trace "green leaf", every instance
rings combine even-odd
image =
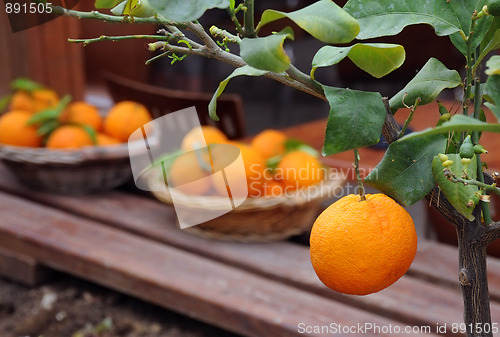
[[[10,102],[12,98],[12,95],[10,94],[5,96],[0,99],[0,113],[5,109],[6,109]]]
[[[86,133],[88,134],[91,139],[93,144],[96,145],[97,143],[97,134],[94,128],[88,125],[84,124],[76,124],[80,127],[83,128]]]
[[[240,48],[241,48],[240,55],[245,62],[252,67],[263,70],[279,73],[286,71],[290,67],[291,61],[287,54],[285,53],[283,45],[286,38],[293,39],[293,31],[289,26],[280,32],[263,38],[245,38],[241,41]]]
[[[500,124],[496,124],[486,123],[469,116],[461,115],[456,114],[448,121],[443,123],[439,126],[434,128],[428,128],[418,132],[414,132],[407,135],[399,139],[397,142],[404,142],[418,138],[423,138],[427,137],[431,135],[441,134],[445,134],[449,132],[474,131],[500,132]]]
[[[157,13],[156,9],[150,5],[148,0],[127,0],[120,3],[110,11],[115,15],[125,15],[135,17],[154,17]]]
[[[330,114],[328,119],[324,145],[323,150],[323,155],[330,155],[352,149],[365,147],[378,143],[380,137],[386,114],[386,110],[380,93],[367,92],[324,86],[324,92],[330,106]]]
[[[59,102],[56,106],[42,110],[31,116],[27,123],[29,125],[42,124],[47,122],[51,120],[59,119],[58,118],[67,105],[71,100],[71,96],[66,94]]]
[[[359,21],[360,28],[360,32],[357,39],[365,39],[384,36],[396,35],[402,31],[404,27],[416,24],[428,24],[433,27],[437,35],[444,36],[452,34],[456,32],[461,31],[468,35],[470,29],[472,13],[475,9],[480,9],[486,0],[453,0],[449,1],[441,0],[404,0],[400,1],[388,0],[349,0],[343,8]]]
[[[435,183],[431,167],[432,160],[439,152],[444,152],[446,144],[446,138],[442,136],[438,135],[424,138],[420,138],[405,142],[395,142],[390,144],[382,160],[370,174],[365,178],[365,182],[393,198],[404,206],[409,206],[424,198],[427,193],[434,187]]]
[[[96,0],[95,3],[95,8],[100,9],[106,9],[115,7],[115,6],[121,2],[125,1],[123,0]]]
[[[478,191],[478,187],[473,185],[465,185],[461,183],[455,183],[451,181],[444,175],[442,162],[438,156],[435,156],[432,162],[432,170],[434,178],[440,189],[449,201],[457,211],[471,221],[475,219],[472,214],[475,207],[467,207],[466,205],[470,198]],[[449,168],[457,177],[461,177],[464,171],[464,167],[461,163],[461,157],[457,154],[448,154],[448,159],[454,162]],[[476,179],[477,163],[475,156],[474,156],[467,168],[466,172],[470,179]]]
[[[485,94],[491,102],[486,102],[485,105],[487,107],[493,112],[499,122],[500,122],[500,75],[492,75],[489,76],[485,86]],[[498,57],[500,61],[500,56],[498,56]]]
[[[315,70],[319,67],[326,67],[336,64],[347,56],[360,68],[376,78],[380,78],[388,74],[402,65],[405,59],[405,50],[401,45],[376,43],[370,44],[365,44],[359,43],[349,47],[341,47],[325,46],[320,49],[313,58],[311,75],[314,75]]]
[[[458,72],[454,70],[450,70],[444,66],[441,62],[434,58],[431,58],[411,81],[399,92],[393,97],[389,101],[391,109],[394,113],[398,109],[404,107],[403,102],[403,97],[407,105],[412,105],[419,96],[421,100],[420,105],[431,103],[438,96],[440,92],[446,88],[453,88],[462,84],[461,78]]]
[[[496,49],[500,48],[500,30],[497,30],[493,36],[490,41],[485,47],[485,48],[478,57],[478,58],[473,67],[473,69],[476,69],[486,55],[493,50]],[[498,72],[497,74],[500,74],[500,56],[493,56],[487,63],[487,67],[490,67],[489,63],[495,58],[494,62],[496,62],[495,67]],[[486,74],[491,75],[488,71],[489,70],[486,70]]]
[[[486,66],[487,68],[485,71],[486,74],[490,76],[495,75],[500,75],[500,55],[494,55],[486,62]],[[499,37],[500,39],[500,35],[499,33]]]
[[[476,21],[475,27],[474,29],[474,33],[471,37],[471,49],[473,50],[480,45],[485,37],[488,33],[488,29],[491,25],[493,21],[493,17],[487,16]],[[467,55],[467,48],[466,43],[464,39],[460,33],[455,33],[450,36],[450,40],[459,51],[465,56]],[[464,16],[464,19],[468,17]]]
[[[52,119],[50,120],[49,120],[40,125],[41,126],[37,129],[37,133],[41,136],[47,136],[51,134],[54,130],[58,128],[61,124],[57,119]]]
[[[176,22],[187,22],[199,19],[204,14],[206,10],[213,8],[229,8],[229,0],[171,0],[167,1],[163,0],[149,0],[150,6],[155,9],[157,13],[161,15],[168,20]]]
[[[224,80],[220,83],[210,102],[208,107],[210,116],[213,120],[218,121],[219,119],[216,113],[217,98],[222,94],[226,87],[229,81],[233,78],[237,76],[261,76],[267,73],[267,71],[260,70],[247,65],[245,65],[234,70],[232,74],[231,74]]]
[[[44,87],[40,84],[30,79],[26,78],[16,78],[16,79],[12,81],[10,85],[12,90],[23,90],[29,92],[43,88]]]
[[[270,9],[264,11],[262,15],[261,20],[257,27],[259,29],[263,26],[269,23],[283,18],[287,18],[291,20],[314,37],[322,42],[334,44],[339,43],[347,43],[353,40],[357,35],[359,31],[359,26],[356,20],[350,16],[347,12],[330,0],[320,0],[304,8],[288,13]]]

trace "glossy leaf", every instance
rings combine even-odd
[[[346,57],[347,57],[360,68],[376,78],[380,78],[388,74],[402,65],[405,59],[405,50],[401,45],[376,43],[370,44],[365,44],[359,43],[349,47],[344,47],[324,46],[315,55],[312,62],[313,67],[311,72],[313,75],[317,68],[330,66],[336,64]]]
[[[127,0],[119,4],[110,11],[115,15],[124,15],[136,17],[151,17],[157,14],[157,10],[150,5],[148,0]]]
[[[434,58],[431,58],[418,73],[403,89],[390,99],[389,103],[392,111],[394,112],[398,109],[404,107],[403,102],[403,98],[407,105],[413,105],[419,96],[421,99],[421,105],[430,103],[446,88],[453,88],[463,84],[459,73],[455,70],[451,70],[445,67],[441,62]]]
[[[323,151],[324,155],[330,155],[352,149],[356,148],[360,148],[376,144],[379,141],[386,114],[386,110],[381,97],[379,93],[359,91],[348,89],[344,89],[324,86],[324,92],[330,106],[330,112],[328,120]]]
[[[350,16],[347,12],[330,0],[320,0],[312,4],[299,10],[288,13],[270,9],[264,11],[262,15],[261,20],[256,29],[258,29],[267,24],[283,18],[287,18],[291,20],[314,37],[322,42],[334,44],[337,43],[347,43],[353,40],[357,35],[359,31],[359,26],[356,20]]]
[[[496,117],[498,122],[500,122],[500,75],[490,75],[486,83],[485,90],[485,94],[491,102],[486,102],[485,105],[487,107],[493,112]]]
[[[226,87],[229,81],[233,78],[237,76],[261,76],[267,73],[267,71],[260,70],[247,65],[240,67],[235,69],[232,74],[231,74],[224,80],[220,83],[208,106],[210,116],[213,120],[217,121],[220,119],[217,115],[216,110],[217,98],[222,94]]]
[[[290,67],[291,61],[287,54],[285,53],[283,45],[286,38],[293,39],[293,31],[289,26],[280,32],[263,38],[245,38],[241,41],[240,48],[240,55],[245,62],[252,67],[263,70],[279,73],[286,71]]]
[[[411,133],[399,139],[397,142],[404,142],[412,140],[418,138],[424,138],[432,135],[441,134],[446,134],[450,132],[473,131],[500,132],[500,124],[496,124],[486,123],[471,117],[459,114],[461,115],[455,115],[448,121],[443,123],[439,126],[434,128],[428,128],[421,131]]]
[[[434,187],[435,183],[431,167],[432,159],[439,153],[444,152],[446,144],[446,138],[439,135],[430,137],[414,139],[407,142],[395,142],[390,144],[382,160],[370,174],[365,178],[365,182],[393,198],[404,206],[409,206],[424,198],[427,193]]]
[[[442,36],[446,36],[461,31],[468,35],[470,28],[472,14],[475,9],[480,9],[486,0],[462,0],[440,1],[418,0],[403,0],[399,1],[391,0],[349,0],[344,7],[353,17],[357,19],[360,25],[360,32],[357,39],[365,39],[383,36],[395,35],[399,33],[407,26],[417,24],[428,24],[433,27],[437,35]]]
[[[470,198],[478,191],[478,187],[473,185],[465,185],[461,183],[455,183],[451,181],[444,175],[442,162],[438,156],[435,156],[432,162],[432,170],[434,178],[440,189],[444,194],[448,200],[454,207],[457,211],[471,221],[475,219],[472,213],[475,207],[467,207],[466,205]],[[464,171],[464,167],[461,162],[461,157],[457,154],[448,154],[448,159],[454,162],[449,168],[457,177],[461,177]],[[477,175],[477,162],[475,156],[474,156],[467,168],[466,172],[470,179],[475,179]]]
[[[100,9],[105,9],[112,8],[119,4],[120,2],[124,2],[124,0],[96,0],[95,3],[95,8]]]
[[[486,65],[487,69],[485,71],[486,74],[490,76],[495,75],[500,75],[500,55],[494,55],[487,61]]]
[[[493,50],[496,49],[500,48],[500,30],[497,30],[493,36],[492,37],[489,43],[487,44],[475,63],[474,68],[476,68],[481,62],[486,55]],[[500,74],[500,56],[494,56],[488,61],[487,65],[487,66],[490,67],[490,65],[488,65],[492,60],[492,59],[496,59],[496,64],[495,68],[496,68],[498,72],[497,74]],[[492,75],[487,71],[485,72],[489,75]]]
[[[149,4],[161,15],[168,20],[178,22],[186,22],[198,19],[204,14],[206,10],[213,8],[229,8],[229,0],[171,0],[167,1],[163,0],[149,0]]]

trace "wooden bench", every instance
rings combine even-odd
[[[435,334],[436,325],[447,325],[447,335],[452,335],[451,325],[462,322],[462,300],[457,278],[457,253],[455,248],[421,240],[416,258],[409,272],[391,287],[378,293],[363,297],[343,295],[327,289],[317,278],[310,264],[308,248],[293,242],[246,244],[212,241],[188,234],[176,228],[174,211],[155,200],[121,191],[114,191],[99,195],[72,197],[46,194],[26,189],[17,184],[5,167],[0,166],[0,254],[4,251],[35,263],[38,267],[42,266],[80,277],[245,336],[332,336],[331,331],[314,331],[313,327],[364,327],[365,323],[392,331],[362,331],[357,335],[370,336],[392,336],[408,327],[429,326]],[[500,260],[489,259],[489,269],[493,322],[500,322]],[[0,269],[4,274],[8,269]]]

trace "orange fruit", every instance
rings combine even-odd
[[[262,195],[262,180],[265,174],[266,164],[264,158],[256,151],[248,145],[235,142],[226,142],[229,144],[236,146],[239,148],[244,167],[246,179],[242,179],[239,181],[235,181],[229,186],[233,196],[241,196],[245,194],[243,190],[247,189],[249,197],[257,197]],[[214,177],[213,184],[217,192],[221,195],[227,195],[227,186],[215,178]],[[238,166],[231,166],[224,168],[225,174],[234,177],[239,177],[242,175]],[[215,146],[211,152],[211,154],[215,160],[226,154],[223,146],[219,147]]]
[[[212,126],[208,126],[204,125],[206,126],[197,127],[188,132],[184,137],[180,148],[187,151],[195,149],[204,147],[207,145],[224,143],[228,140],[224,133],[218,129]]]
[[[265,179],[263,182],[263,195],[269,197],[277,197],[282,195],[284,191],[284,189],[283,185],[279,182],[273,179]]]
[[[26,124],[31,117],[31,113],[21,110],[14,110],[4,114],[4,115],[0,117],[0,143],[8,145],[31,147],[37,147],[41,146],[42,138],[37,132],[37,127]]]
[[[196,152],[194,151],[187,152],[175,158],[170,168],[169,175],[169,180],[170,186],[180,191],[185,194],[192,195],[204,195],[211,187],[210,179],[202,179],[207,177],[212,173],[211,166],[207,150],[201,150]],[[199,162],[203,159],[203,163]]]
[[[50,89],[38,89],[31,92],[31,96],[33,100],[34,107],[34,111],[37,112],[44,109],[55,107],[59,101],[59,97],[55,91]]]
[[[302,151],[293,151],[283,156],[275,171],[275,179],[281,181],[285,187],[286,190],[293,190],[317,184],[325,178],[325,171],[322,165],[318,159],[310,154]]]
[[[151,116],[146,107],[139,103],[131,101],[123,101],[114,105],[110,110],[104,121],[104,132],[109,135],[123,142],[126,142],[135,130],[143,126],[152,120]]]
[[[46,145],[47,148],[58,149],[73,149],[80,148],[86,146],[90,146],[94,145],[93,141],[91,137],[88,132],[81,127],[76,125],[64,125],[59,127],[51,133],[47,140]]]
[[[266,159],[284,153],[285,149],[284,144],[288,137],[282,132],[278,130],[268,129],[261,132],[253,138],[251,142],[251,146],[257,151]]]
[[[312,264],[318,277],[327,287],[342,293],[356,295],[364,295],[380,291],[397,281],[409,268],[415,256],[417,248],[417,237],[412,219],[406,210],[389,197],[383,194],[366,195],[366,200],[362,201],[359,195],[352,194],[342,198],[331,205],[317,218],[313,226],[310,238],[310,255]]]
[[[114,138],[103,133],[98,133],[96,134],[96,138],[97,144],[95,145],[102,146],[115,145],[122,144],[120,141]]]
[[[35,106],[34,108],[34,103],[32,98],[28,92],[21,90],[19,90],[12,95],[9,105],[9,109],[12,110],[21,110],[29,112],[34,112]]]
[[[59,121],[62,123],[73,123],[87,125],[93,128],[94,130],[99,131],[102,125],[102,119],[97,108],[85,102],[78,101],[71,103],[67,106],[59,117]]]

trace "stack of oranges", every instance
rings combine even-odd
[[[116,104],[109,110],[106,117],[102,117],[96,107],[83,101],[72,101],[68,95],[61,99],[55,91],[38,85],[32,85],[31,90],[17,89],[10,98],[7,111],[0,118],[0,144],[16,146],[33,147],[44,147],[54,149],[76,149],[88,146],[101,146],[116,145],[127,142],[132,132],[152,120],[149,112],[143,105],[132,101],[123,101]]]
[[[240,189],[238,185],[228,183],[227,176],[235,176],[234,167],[228,166],[224,168],[226,180],[210,178],[219,168],[213,166],[215,161],[228,161],[220,158],[227,154],[227,150],[214,144],[229,144],[237,147],[242,159],[246,177],[246,184],[244,188],[248,193],[248,197],[274,197],[296,193],[301,189],[320,183],[326,177],[326,172],[319,159],[319,154],[308,145],[289,138],[281,131],[272,129],[265,130],[256,135],[250,142],[238,142],[230,140],[218,129],[212,126],[204,126],[192,130],[183,138],[181,148],[184,154],[174,158],[169,169],[169,182],[183,193],[193,195],[211,195],[226,196],[230,194],[238,194]],[[202,147],[208,144],[208,151],[203,152]],[[245,184],[242,178],[240,183]],[[197,151],[191,150],[202,149]]]

